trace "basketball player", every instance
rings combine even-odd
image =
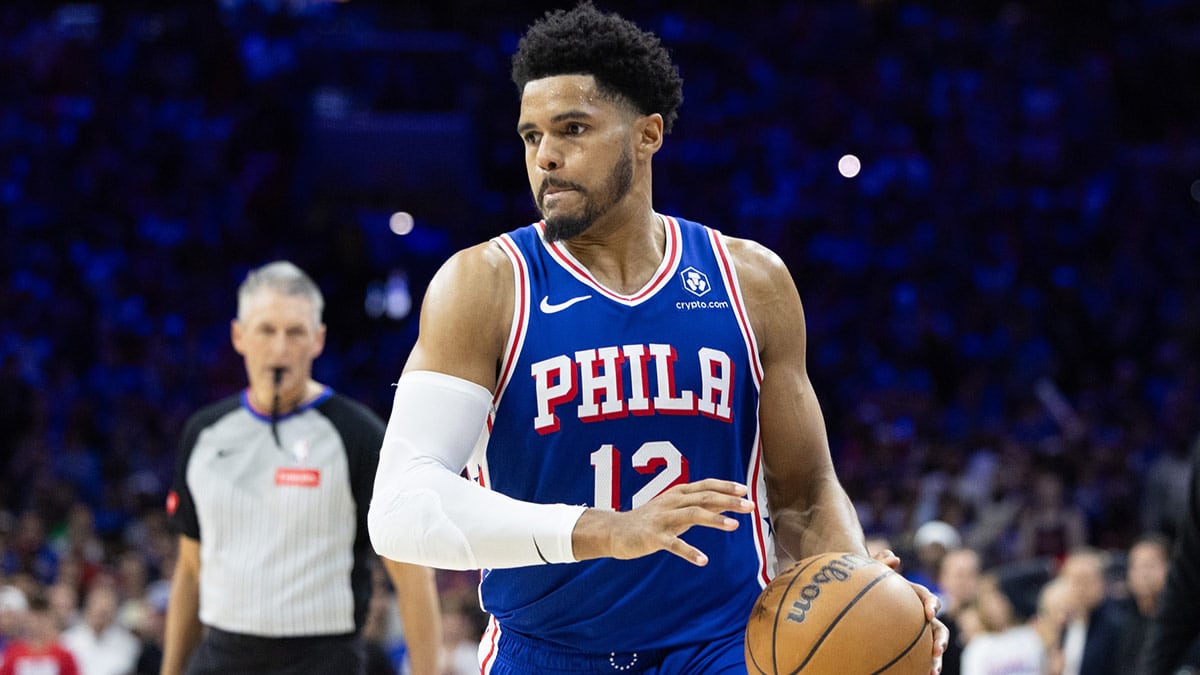
[[[321,319],[324,298],[307,273],[282,260],[251,271],[238,290],[237,318],[231,324],[232,345],[244,360],[250,385],[242,392],[212,404],[193,415],[184,430],[174,489],[167,507],[180,534],[178,558],[173,574],[164,641],[163,674],[253,674],[366,673],[361,637],[371,591],[370,565],[375,555],[366,534],[366,513],[384,430],[383,422],[372,411],[311,378],[313,361],[323,351],[326,329]],[[412,565],[383,561],[397,592],[413,673],[440,674],[440,615],[432,570]]]
[[[805,369],[805,326],[800,300],[785,264],[764,247],[652,209],[651,161],[676,118],[682,81],[657,37],[586,2],[570,11],[550,13],[528,29],[513,60],[513,76],[521,97],[518,131],[534,198],[544,220],[454,255],[433,278],[423,307],[419,337],[399,383],[380,461],[369,519],[373,544],[385,557],[445,568],[482,569],[481,600],[491,619],[479,652],[485,673],[647,672],[662,673],[745,673],[742,634],[753,602],[779,562],[828,551],[867,553],[857,517],[832,468],[821,414]],[[934,669],[948,634],[936,622]],[[932,621],[937,600],[919,587]],[[480,487],[458,477],[465,465]]]

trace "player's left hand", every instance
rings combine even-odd
[[[933,643],[932,662],[930,671],[931,675],[938,675],[942,669],[942,657],[948,645],[949,635],[949,629],[936,616],[941,606],[941,600],[921,584],[909,582],[921,599],[925,609],[926,619],[931,623],[933,634]],[[883,550],[874,554],[873,558],[885,564],[894,571],[899,572],[901,561],[891,550]]]

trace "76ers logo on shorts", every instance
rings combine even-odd
[[[693,267],[690,266],[681,271],[680,275],[685,289],[695,295],[701,297],[708,293],[711,289],[707,275]]]

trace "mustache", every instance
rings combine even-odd
[[[540,205],[543,201],[545,192],[551,187],[559,189],[568,189],[578,191],[582,193],[586,192],[581,185],[573,182],[560,180],[554,178],[546,177],[538,188],[537,196],[537,200]]]

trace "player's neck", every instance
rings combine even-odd
[[[633,215],[609,213],[581,235],[563,243],[572,255],[590,271],[601,284],[619,293],[631,294],[643,288],[661,264],[665,252],[666,234],[664,220],[650,208],[646,208]]]

